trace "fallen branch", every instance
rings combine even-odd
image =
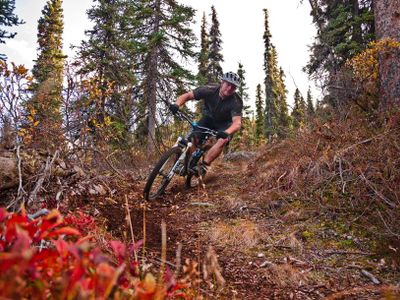
[[[379,210],[377,211],[384,225],[389,232],[389,233],[398,238],[400,238],[400,235],[392,231],[385,220],[384,219],[380,211]]]
[[[361,178],[365,181],[368,186],[369,187],[373,190],[376,195],[381,199],[389,206],[394,209],[394,208],[398,207],[397,206],[384,196],[381,192],[377,191],[377,190],[373,184],[373,183],[368,180],[365,176],[363,172],[361,172]]]
[[[364,276],[371,280],[373,283],[377,285],[381,283],[374,275],[367,271],[363,269],[362,268],[361,272]]]
[[[37,199],[37,195],[38,191],[42,188],[43,183],[48,173],[49,174],[50,174],[51,168],[54,162],[58,155],[59,151],[57,150],[54,154],[52,159],[50,162],[48,157],[45,167],[42,175],[36,183],[36,184],[33,190],[28,197],[27,206],[29,206]]]
[[[17,165],[19,180],[19,184],[17,196],[17,201],[18,201],[23,198],[23,194],[25,194],[25,192],[23,188],[22,173],[21,164],[22,160],[20,154],[20,144],[19,146],[18,144],[16,153],[17,155]]]
[[[370,256],[375,255],[375,253],[365,252],[350,251],[332,250],[328,250],[322,254],[323,256],[338,255],[353,255]]]

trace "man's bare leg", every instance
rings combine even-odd
[[[209,150],[206,154],[205,159],[204,157],[204,162],[206,165],[210,165],[222,152],[226,143],[230,140],[226,139],[224,139],[220,138]]]

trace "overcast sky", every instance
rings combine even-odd
[[[215,6],[220,24],[220,28],[222,40],[222,52],[224,59],[222,66],[225,71],[236,71],[238,67],[238,61],[242,63],[246,72],[246,79],[252,101],[255,94],[256,85],[263,82],[264,75],[263,70],[263,46],[264,20],[263,9],[267,8],[269,12],[269,21],[272,40],[277,49],[279,64],[283,69],[286,75],[286,85],[289,91],[288,100],[290,105],[293,101],[293,96],[296,84],[305,97],[309,84],[312,89],[314,98],[320,97],[319,92],[302,71],[308,60],[309,54],[308,49],[317,31],[312,23],[308,1],[300,5],[300,0],[249,0],[245,1],[233,0],[179,0],[177,1],[191,6],[197,10],[196,21],[193,28],[195,34],[199,37],[202,14],[206,11],[207,21],[211,24],[211,5]],[[16,0],[16,12],[26,23],[15,28],[18,33],[14,39],[7,40],[5,44],[0,44],[0,53],[5,53],[11,61],[31,68],[36,57],[37,23],[46,0]],[[91,27],[86,15],[86,11],[92,4],[92,0],[64,0],[64,52],[69,56],[73,55],[70,49],[70,45],[78,45],[85,37],[83,32]]]

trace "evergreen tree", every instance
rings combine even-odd
[[[38,56],[32,71],[34,79],[34,83],[31,88],[35,92],[35,96],[27,103],[28,117],[32,130],[34,144],[39,147],[46,147],[53,148],[58,146],[62,135],[61,130],[62,117],[60,111],[62,102],[63,74],[65,55],[64,57],[62,50],[63,18],[62,0],[48,0],[42,12],[42,16],[38,22]]]
[[[277,89],[276,88],[277,94],[277,106],[278,114],[277,118],[278,128],[278,136],[283,138],[286,137],[289,130],[290,129],[291,119],[288,112],[287,97],[287,92],[286,87],[284,83],[285,74],[281,67],[279,71],[279,76],[276,81]]]
[[[298,128],[299,127],[305,123],[305,115],[306,105],[304,99],[301,94],[298,88],[296,88],[294,96],[294,105],[293,110],[291,115],[293,119],[293,124],[294,128]]]
[[[275,109],[275,103],[273,93],[273,76],[271,68],[271,34],[269,30],[268,11],[267,9],[264,9],[264,32],[263,36],[264,42],[264,66],[265,76],[264,80],[265,90],[265,118],[264,125],[265,129],[264,131],[268,137],[268,141],[271,142],[274,131],[274,120],[276,112]]]
[[[257,139],[259,139],[262,137],[264,129],[264,112],[262,94],[261,86],[262,85],[258,84],[256,90],[256,117],[255,124],[256,128],[255,133]]]
[[[188,70],[184,68],[181,62],[183,63],[194,56],[193,50],[195,38],[190,26],[195,13],[194,9],[188,6],[179,4],[174,0],[140,0],[137,4],[137,10],[135,14],[135,19],[139,21],[141,25],[137,30],[137,36],[136,41],[140,41],[139,46],[141,57],[138,63],[138,68],[142,82],[148,115],[147,126],[148,136],[147,138],[148,152],[153,152],[155,145],[155,139],[157,99],[169,100],[175,97],[177,91],[181,89],[189,80],[193,80],[193,76]]]
[[[130,125],[134,103],[132,103],[131,91],[136,82],[136,78],[134,71],[137,60],[135,55],[136,51],[136,45],[132,40],[134,33],[134,29],[138,24],[132,17],[133,4],[125,0],[95,0],[94,4],[88,11],[88,17],[94,25],[93,29],[86,31],[87,41],[82,41],[81,45],[78,52],[78,58],[75,64],[79,66],[79,73],[88,75],[97,79],[100,95],[96,101],[84,104],[85,109],[91,111],[90,123],[103,124],[106,116],[111,116],[113,123],[115,135],[126,140]]]
[[[308,119],[310,119],[314,117],[315,113],[315,109],[313,103],[311,91],[310,86],[307,92],[307,115]]]
[[[201,28],[200,47],[199,59],[198,74],[198,85],[203,85],[207,83],[207,70],[209,62],[208,56],[209,54],[209,37],[207,31],[207,22],[205,13],[203,13]]]
[[[205,13],[203,13],[201,28],[200,47],[200,51],[198,59],[199,64],[198,66],[197,83],[199,86],[203,85],[207,83],[208,79],[207,71],[209,62],[208,55],[209,39],[207,31],[207,22]],[[204,103],[203,101],[198,101],[196,104],[196,112],[199,116],[203,109]]]
[[[239,62],[237,73],[241,80],[241,84],[238,89],[237,92],[240,96],[243,101],[243,115],[245,119],[249,119],[252,113],[250,105],[246,104],[249,100],[249,95],[247,91],[248,89],[246,82],[245,76],[246,72],[243,67],[244,66],[240,63]]]
[[[312,53],[308,64],[305,68],[309,75],[317,76],[327,72],[329,73],[328,82],[331,78],[341,68],[345,61],[361,51],[374,39],[374,25],[373,0],[367,0],[309,0],[312,8],[311,14],[318,29],[316,39],[311,48]]]
[[[208,77],[208,83],[215,83],[219,81],[219,79],[223,74],[222,68],[220,64],[224,61],[221,52],[222,51],[221,44],[222,44],[221,35],[219,28],[219,23],[216,11],[214,6],[211,7],[212,12],[211,14],[212,22],[209,37],[208,67],[207,71]]]
[[[9,27],[19,25],[25,23],[21,20],[20,20],[16,14],[14,14],[15,6],[15,0],[4,0],[0,1],[0,26]],[[15,37],[16,33],[11,33],[2,28],[0,28],[0,44],[5,43],[5,39],[7,39]]]
[[[282,101],[287,102],[283,99],[286,99],[285,90],[283,87],[283,83],[280,82],[280,74],[278,66],[277,56],[277,52],[275,47],[271,43],[270,48],[270,52],[268,56],[269,61],[267,65],[269,71],[268,76],[269,76],[268,80],[270,83],[269,87],[270,91],[270,97],[266,99],[266,114],[268,114],[269,124],[266,128],[266,132],[270,142],[272,137],[277,135],[281,136],[284,135],[280,133],[280,116],[281,104],[280,102],[282,97]],[[283,104],[282,107],[283,110]]]

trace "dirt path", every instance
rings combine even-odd
[[[207,175],[204,188],[183,189],[183,181],[175,181],[168,189],[166,194],[162,199],[150,203],[146,212],[146,245],[148,262],[156,266],[159,262],[161,243],[160,223],[163,218],[167,223],[168,246],[168,261],[174,263],[178,245],[182,245],[182,260],[189,258],[195,261],[204,261],[210,245],[216,253],[226,283],[223,289],[217,289],[215,280],[212,287],[202,286],[203,294],[210,299],[386,299],[400,299],[399,290],[395,291],[389,285],[398,284],[399,274],[395,272],[389,258],[381,258],[371,253],[368,239],[356,235],[350,228],[343,228],[341,220],[335,220],[334,216],[323,216],[295,200],[272,201],[252,192],[252,178],[247,175],[247,161],[235,163],[218,162]],[[125,229],[124,210],[123,206],[110,203],[101,207],[101,213],[106,217],[108,228],[114,236],[122,236]],[[128,195],[136,238],[143,238],[143,209],[139,204],[141,183],[136,190]]]

